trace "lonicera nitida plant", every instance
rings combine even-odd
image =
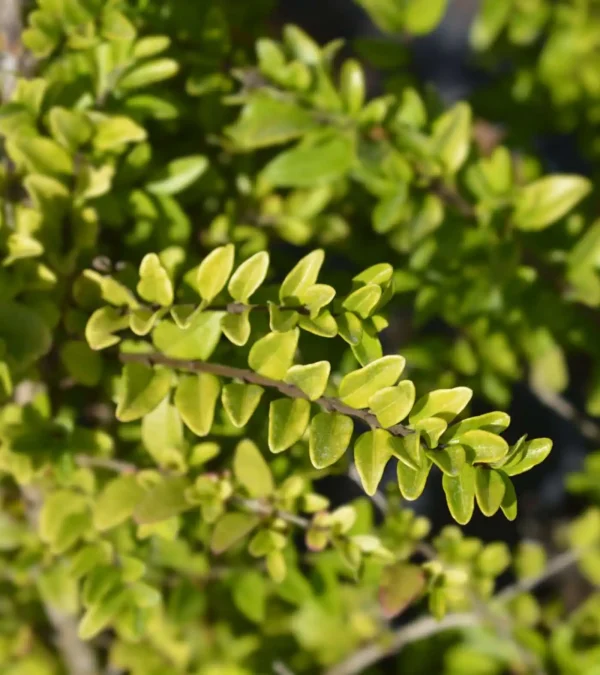
[[[274,3],[266,0],[134,0],[41,0],[24,8],[11,0],[4,16],[3,96],[0,116],[0,673],[10,675],[221,675],[385,672],[381,662],[390,656],[399,673],[593,673],[600,659],[600,596],[586,588],[584,602],[536,593],[541,585],[577,565],[587,584],[600,584],[600,510],[594,505],[554,529],[555,552],[527,537],[512,550],[502,541],[481,540],[464,530],[477,509],[486,517],[520,519],[512,477],[533,469],[552,451],[549,438],[505,439],[511,388],[524,378],[544,400],[556,400],[569,384],[569,357],[588,359],[587,412],[600,411],[598,225],[591,212],[592,179],[547,171],[517,130],[490,150],[480,142],[478,100],[446,106],[406,69],[408,46],[382,37],[357,41],[355,58],[340,59],[340,41],[320,46],[298,27],[273,25]],[[517,60],[557,9],[548,40],[558,41],[568,17],[594,2],[484,2],[472,32],[476,49],[486,51],[506,27]],[[381,30],[417,35],[434,30],[447,8],[445,0],[359,0]],[[566,114],[587,104],[594,77],[582,75],[583,89],[538,76],[529,64],[528,76]],[[430,521],[410,508],[427,487],[442,490],[454,525],[432,533]],[[572,492],[598,500],[596,456],[568,480]],[[385,73],[385,92],[369,96],[364,64]],[[361,497],[332,490],[326,479],[357,477]],[[488,413],[470,411],[473,394]]]

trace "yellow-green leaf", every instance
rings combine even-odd
[[[290,368],[286,374],[285,381],[296,386],[304,392],[312,402],[322,396],[326,388],[331,367],[329,361],[320,361],[315,363],[306,365],[295,365]]]
[[[318,275],[324,260],[324,251],[321,249],[317,249],[301,259],[288,274],[282,283],[280,288],[279,295],[280,300],[285,304],[300,305],[301,303],[300,298],[308,289],[316,283]]]
[[[368,406],[376,416],[378,421],[381,426],[388,428],[404,420],[410,412],[415,402],[415,386],[410,380],[406,380],[393,387],[385,387],[374,394],[369,400]]]
[[[515,208],[512,219],[515,226],[519,229],[529,231],[538,231],[552,224],[564,216],[592,190],[592,183],[585,177],[574,175],[551,175],[540,179],[519,190],[515,203]]]
[[[309,453],[312,464],[318,469],[324,469],[338,461],[345,452],[350,442],[352,436],[354,425],[352,418],[338,413],[328,413],[324,412],[316,415],[311,421],[309,439]]]
[[[181,376],[175,394],[174,403],[186,426],[198,436],[204,436],[210,433],[213,423],[216,403],[220,392],[220,381],[216,376],[208,373],[197,373],[199,374]]]
[[[239,483],[244,486],[251,498],[258,498],[265,497],[273,493],[274,489],[273,477],[270,468],[255,443],[247,439],[243,439],[236,447],[233,465],[234,474]]]
[[[470,459],[472,462],[489,463],[494,463],[499,461],[507,455],[509,447],[506,441],[501,437],[488,431],[478,430],[471,430],[461,435],[460,440],[460,444],[464,446],[473,453]]]
[[[442,472],[450,476],[457,476],[462,469],[467,459],[465,448],[463,446],[455,444],[442,449],[430,450],[426,451],[427,456],[440,468]]]
[[[213,553],[220,554],[227,550],[250,533],[260,522],[260,517],[256,515],[247,513],[226,513],[217,522],[212,534],[210,547]]]
[[[131,516],[135,508],[144,495],[144,489],[139,485],[135,476],[129,475],[124,475],[111,480],[104,488],[98,497],[94,505],[93,520],[95,528],[100,531],[108,530],[118,525]]]
[[[466,387],[456,387],[452,389],[442,389],[430,392],[418,399],[413,408],[410,418],[412,424],[416,423],[426,418],[437,417],[448,423],[462,411],[469,402],[472,396],[472,390]]]
[[[137,290],[140,296],[145,300],[151,303],[155,303],[162,306],[170,306],[173,302],[173,287],[171,281],[167,272],[162,265],[158,256],[152,253],[146,255],[143,259],[140,266],[140,280],[137,286]]]
[[[522,444],[518,450],[501,469],[509,476],[517,475],[525,472],[536,466],[546,459],[551,452],[553,444],[551,440],[547,438],[540,438]]]
[[[356,371],[349,373],[342,379],[339,389],[339,396],[344,403],[355,408],[366,408],[372,396],[382,388],[394,385],[400,376],[405,366],[405,358],[398,355],[389,355],[381,358]]]
[[[191,504],[185,499],[185,493],[189,486],[187,479],[183,475],[163,478],[149,489],[134,510],[134,518],[138,524],[148,524],[166,520],[190,508]]]
[[[212,301],[223,289],[226,285],[234,265],[234,260],[235,248],[231,243],[215,249],[202,261],[197,270],[196,279],[197,289],[201,297],[207,302]]]
[[[233,425],[239,428],[244,427],[248,422],[254,413],[259,403],[264,392],[263,388],[257,385],[252,384],[230,383],[223,388],[222,397],[222,403]]]
[[[128,316],[116,308],[110,307],[102,307],[94,312],[88,320],[85,331],[85,336],[87,341],[91,348],[96,351],[104,349],[117,344],[121,338],[114,333],[126,329],[129,324],[129,320]]]
[[[171,385],[172,372],[163,368],[154,368],[138,363],[128,363],[124,366],[121,381],[121,386],[116,413],[117,418],[122,422],[127,422],[139,419],[156,408],[169,392]]]
[[[400,460],[397,464],[397,474],[400,491],[404,499],[408,501],[413,501],[420,497],[425,487],[428,475],[431,468],[431,460],[426,456],[423,461],[416,470],[412,468]]]
[[[390,433],[382,429],[376,429],[362,434],[357,440],[354,447],[354,454],[355,464],[365,492],[370,496],[375,494],[384,472],[386,466],[393,453]]]
[[[501,505],[506,491],[506,484],[499,472],[484,466],[479,466],[475,468],[475,486],[477,502],[482,513],[487,516],[492,516],[497,512]]]
[[[510,419],[509,415],[503,412],[491,412],[474,417],[468,418],[448,428],[440,440],[444,443],[459,442],[462,435],[468,431],[480,429],[486,431],[496,434],[503,432],[510,425]]]
[[[266,277],[269,265],[269,254],[265,251],[260,251],[252,256],[238,267],[231,277],[228,286],[228,292],[235,301],[246,303],[252,295],[261,285],[264,281]]]
[[[242,346],[246,344],[250,336],[251,330],[251,326],[249,318],[250,310],[247,310],[239,314],[226,314],[223,318],[221,324],[222,331],[231,342],[237,346]]]
[[[269,410],[269,417],[268,440],[270,450],[274,453],[282,452],[298,441],[304,434],[310,418],[310,402],[304,399],[296,399],[282,398],[271,402]]]
[[[452,516],[460,525],[466,525],[470,520],[472,516],[474,508],[475,488],[475,468],[468,464],[465,464],[459,474],[454,477],[444,474],[442,479],[442,483],[449,509]]]
[[[380,286],[375,284],[368,284],[354,291],[343,300],[342,307],[345,309],[358,315],[364,319],[368,318],[374,311],[377,306],[382,295],[382,290]]]
[[[270,333],[256,342],[251,348],[248,361],[251,368],[263,376],[279,380],[283,380],[293,361],[299,337],[299,329],[295,329],[284,333]]]

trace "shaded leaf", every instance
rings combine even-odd
[[[210,544],[212,552],[216,554],[222,553],[234,545],[250,533],[260,522],[260,517],[256,515],[247,513],[226,513],[217,522],[213,531]]]
[[[466,525],[470,520],[472,516],[474,508],[475,488],[475,470],[470,464],[465,464],[460,472],[458,476],[454,477],[444,474],[442,479],[442,483],[449,509],[452,516],[459,524]]]
[[[129,422],[140,418],[157,407],[170,391],[172,374],[169,370],[161,368],[154,368],[138,363],[127,363],[123,369],[118,403],[116,413],[117,418],[122,422]]]
[[[391,619],[400,614],[424,592],[426,585],[426,580],[424,572],[419,566],[405,563],[399,563],[388,566],[383,570],[379,587],[379,601],[385,617]]]
[[[199,374],[181,376],[175,393],[174,402],[177,409],[187,427],[199,436],[204,436],[210,433],[214,418],[215,408],[220,392],[220,381],[216,376],[208,373],[197,373]]]
[[[475,468],[475,478],[476,482],[475,486],[477,502],[482,513],[487,516],[492,516],[497,512],[501,505],[506,491],[506,485],[500,473],[484,466],[479,466]]]
[[[222,403],[233,425],[239,428],[244,427],[250,419],[258,406],[264,391],[262,387],[253,384],[231,383],[223,387],[222,398]]]

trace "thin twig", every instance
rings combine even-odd
[[[475,613],[461,613],[459,614],[449,614],[440,621],[432,617],[425,617],[417,620],[397,630],[388,642],[383,641],[368,645],[358,650],[345,660],[326,671],[324,675],[356,675],[363,672],[369,667],[387,657],[398,653],[407,645],[448,630],[477,626],[481,621]]]
[[[398,653],[407,645],[445,631],[456,628],[463,628],[476,626],[482,624],[482,617],[476,612],[464,614],[451,614],[439,621],[430,616],[420,619],[400,628],[394,632],[389,642],[384,642],[385,636],[376,642],[365,646],[356,651],[343,661],[326,671],[325,675],[357,675],[369,667],[385,658]],[[508,587],[493,597],[492,602],[506,603],[518,594],[531,591],[575,564],[582,554],[583,549],[565,551],[552,559],[541,574],[530,579],[526,579]]]
[[[505,588],[495,596],[495,600],[505,603],[521,593],[530,592],[551,578],[566,570],[578,562],[585,549],[570,549],[552,558],[540,575],[522,580]]]
[[[210,362],[172,358],[159,353],[121,353],[120,358],[123,363],[141,363],[149,366],[156,365],[163,365],[174,369],[200,373],[208,373],[257,385],[264,387],[278,390],[282,395],[292,398],[308,400],[308,396],[297,386],[279,380],[275,380],[256,373],[252,371]],[[375,415],[365,410],[351,407],[332,397],[321,397],[313,401],[329,412],[334,411],[359,420],[371,428],[382,428]],[[400,424],[385,428],[391,434],[397,436],[407,436],[415,432]]]
[[[560,395],[537,388],[532,388],[532,391],[539,400],[556,414],[572,424],[576,427],[583,437],[595,443],[600,443],[600,426],[580,412],[573,404]]]
[[[99,675],[99,667],[95,652],[91,646],[79,638],[77,620],[75,616],[62,612],[51,604],[44,601],[43,605],[48,619],[54,631],[57,649],[64,663],[67,672],[71,675]],[[37,531],[40,511],[43,503],[41,494],[34,486],[27,486],[22,489],[23,498],[26,505],[26,515],[32,529]]]

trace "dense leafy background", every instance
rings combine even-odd
[[[402,0],[279,4],[269,0],[134,0],[39,0],[26,6],[12,0],[1,7],[2,71],[0,213],[0,673],[14,675],[324,673],[596,673],[600,650],[600,554],[599,467],[597,449],[600,411],[600,224],[596,219],[599,5],[596,0]],[[458,50],[468,81],[452,82],[452,25],[469,30]]]

